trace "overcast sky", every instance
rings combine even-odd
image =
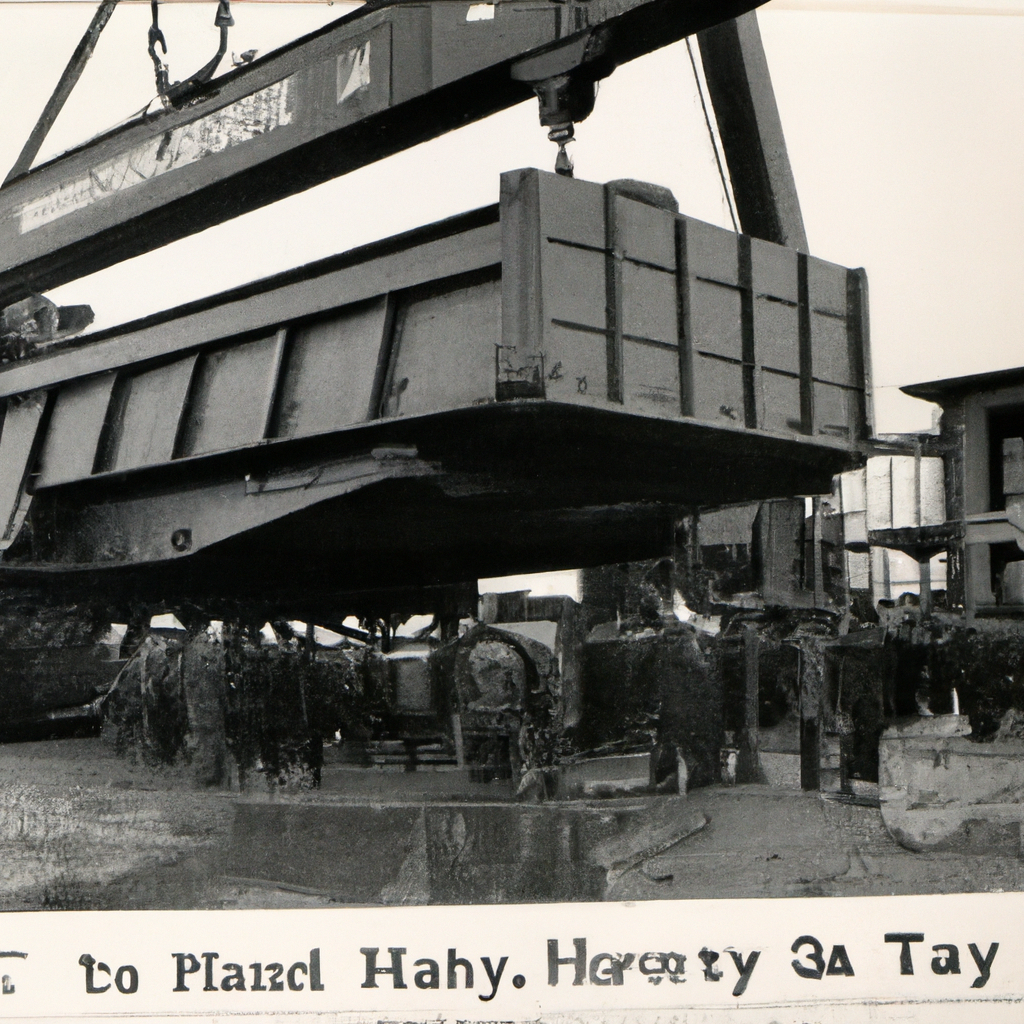
[[[928,427],[931,408],[899,395],[900,384],[1024,363],[1024,314],[1019,296],[1024,272],[1024,1],[772,0],[758,14],[813,254],[847,265],[868,268],[877,426],[884,431]],[[123,321],[495,200],[501,170],[529,165],[552,169],[555,155],[532,102],[262,210],[49,293],[58,301],[92,303],[99,327]],[[578,127],[574,153],[577,176],[599,181],[617,177],[645,178],[673,188],[685,213],[726,226],[729,219],[683,43],[621,67],[601,87],[595,114]],[[0,2],[0,102],[4,111],[0,164],[9,169],[94,10],[93,2]],[[83,77],[40,155],[43,160],[130,116],[152,100],[155,92],[146,41],[150,5],[121,0]],[[346,12],[347,4],[236,2],[230,49],[267,51]],[[166,4],[160,9],[173,81],[194,72],[216,51],[215,2]]]

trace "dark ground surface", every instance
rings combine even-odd
[[[501,802],[508,787],[492,789],[488,803],[446,800],[437,778],[373,770],[326,777],[324,792],[238,798],[238,794],[192,789],[180,773],[154,770],[120,760],[97,738],[0,745],[0,909],[189,909],[313,907],[353,903],[456,902],[460,893],[503,892],[499,882],[512,868],[511,854],[483,841],[493,821],[512,822],[526,856],[585,867],[584,897],[620,900],[1008,891],[1024,889],[1024,864],[1019,851],[913,853],[900,847],[886,832],[877,808],[836,802],[814,794],[757,786],[700,788],[685,798],[607,801],[520,809]],[[425,844],[431,844],[431,874],[423,870]],[[387,793],[395,793],[395,806],[381,806]]]

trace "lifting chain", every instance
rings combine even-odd
[[[219,0],[214,23],[220,30],[219,48],[213,58],[203,67],[193,75],[181,82],[169,83],[169,66],[156,53],[158,44],[164,56],[168,53],[166,40],[159,26],[159,0],[151,0],[152,22],[148,32],[148,51],[155,68],[157,90],[165,106],[181,106],[188,101],[194,91],[211,80],[227,50],[228,29],[235,24],[230,9],[230,0]]]

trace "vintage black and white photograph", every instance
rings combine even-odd
[[[2,0],[0,33],[0,910],[216,910],[993,893],[1024,889],[1024,326],[1018,292],[1024,275],[1024,5],[1008,0]]]

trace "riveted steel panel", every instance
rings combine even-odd
[[[857,407],[859,396],[856,390],[816,381],[813,388],[814,400],[814,434],[838,438],[853,439],[857,420]]]
[[[740,426],[744,424],[744,402],[742,368],[738,362],[732,362],[705,356],[698,356],[694,362],[694,417],[714,423],[725,423]]]
[[[813,310],[845,316],[847,309],[847,269],[814,257],[808,257],[808,287],[810,303]]]
[[[99,376],[71,382],[59,390],[51,416],[41,457],[40,474],[36,484],[37,488],[52,486],[88,477],[93,471],[102,430],[107,416],[116,374],[110,373]]]
[[[675,216],[673,212],[620,196],[616,196],[614,202],[616,244],[625,259],[649,263],[669,271],[676,271],[675,241]]]
[[[549,400],[603,406],[607,405],[607,343],[605,334],[553,326],[548,328],[545,367],[545,384]]]
[[[384,402],[384,416],[413,415],[487,402],[494,400],[496,351],[501,342],[501,289],[499,281],[491,280],[419,298],[411,298],[396,318],[393,363],[388,390]]]
[[[690,316],[692,343],[696,349],[739,360],[742,355],[742,305],[741,296],[738,289],[698,280],[692,283],[690,293]]]
[[[756,362],[763,367],[799,374],[800,368],[800,351],[796,340],[799,336],[799,311],[797,305],[770,299],[763,296],[755,296],[753,304],[755,351]]]
[[[196,377],[189,399],[189,407],[178,454],[191,455],[224,450],[257,442],[265,438],[280,365],[284,340],[279,334],[205,353],[196,370]]]
[[[799,345],[795,343],[799,335],[799,278],[798,255],[794,251],[756,239],[750,239],[755,349],[756,362],[763,366],[798,373],[800,369]]]
[[[812,356],[813,374],[816,380],[848,385],[854,384],[852,369],[850,363],[849,343],[846,318],[814,312],[810,314],[811,328]]]
[[[44,413],[47,397],[45,392],[37,392],[19,398],[7,400],[0,432],[0,547],[6,547],[16,535],[25,513],[28,496],[25,492],[27,476],[32,468],[30,464],[35,447],[39,427]]]
[[[623,375],[625,383],[624,407],[627,411],[668,418],[678,417],[680,413],[679,372],[678,352],[673,349],[633,341],[626,339],[623,346]]]
[[[549,324],[555,320],[601,329],[605,329],[606,285],[606,259],[603,253],[580,249],[557,243],[550,243],[544,248],[542,278],[544,315]]]
[[[675,275],[648,267],[625,262],[623,270],[622,306],[621,314],[622,330],[625,335],[633,335],[674,345],[678,344],[678,329],[679,323]]]
[[[538,213],[543,227],[543,237],[599,250],[606,248],[605,215],[605,190],[600,184],[546,174],[537,174],[534,187],[539,191]]]
[[[334,430],[366,419],[369,413],[375,375],[384,334],[388,300],[382,298],[295,329],[292,337],[280,386],[277,414],[273,432],[277,437],[300,437]]]
[[[752,286],[756,294],[784,299],[796,303],[799,299],[798,254],[793,250],[752,237],[750,243]]]
[[[688,271],[692,276],[735,286],[740,285],[738,264],[737,235],[733,233],[709,224],[685,217],[687,228],[687,255]]]
[[[799,378],[765,370],[760,374],[761,402],[758,412],[758,423],[762,429],[781,434],[796,432],[801,430],[801,402]]]
[[[99,459],[99,469],[122,471],[160,464],[172,459],[184,405],[197,357],[194,353],[167,365],[135,374],[128,373],[119,378],[115,400],[118,405]]]

